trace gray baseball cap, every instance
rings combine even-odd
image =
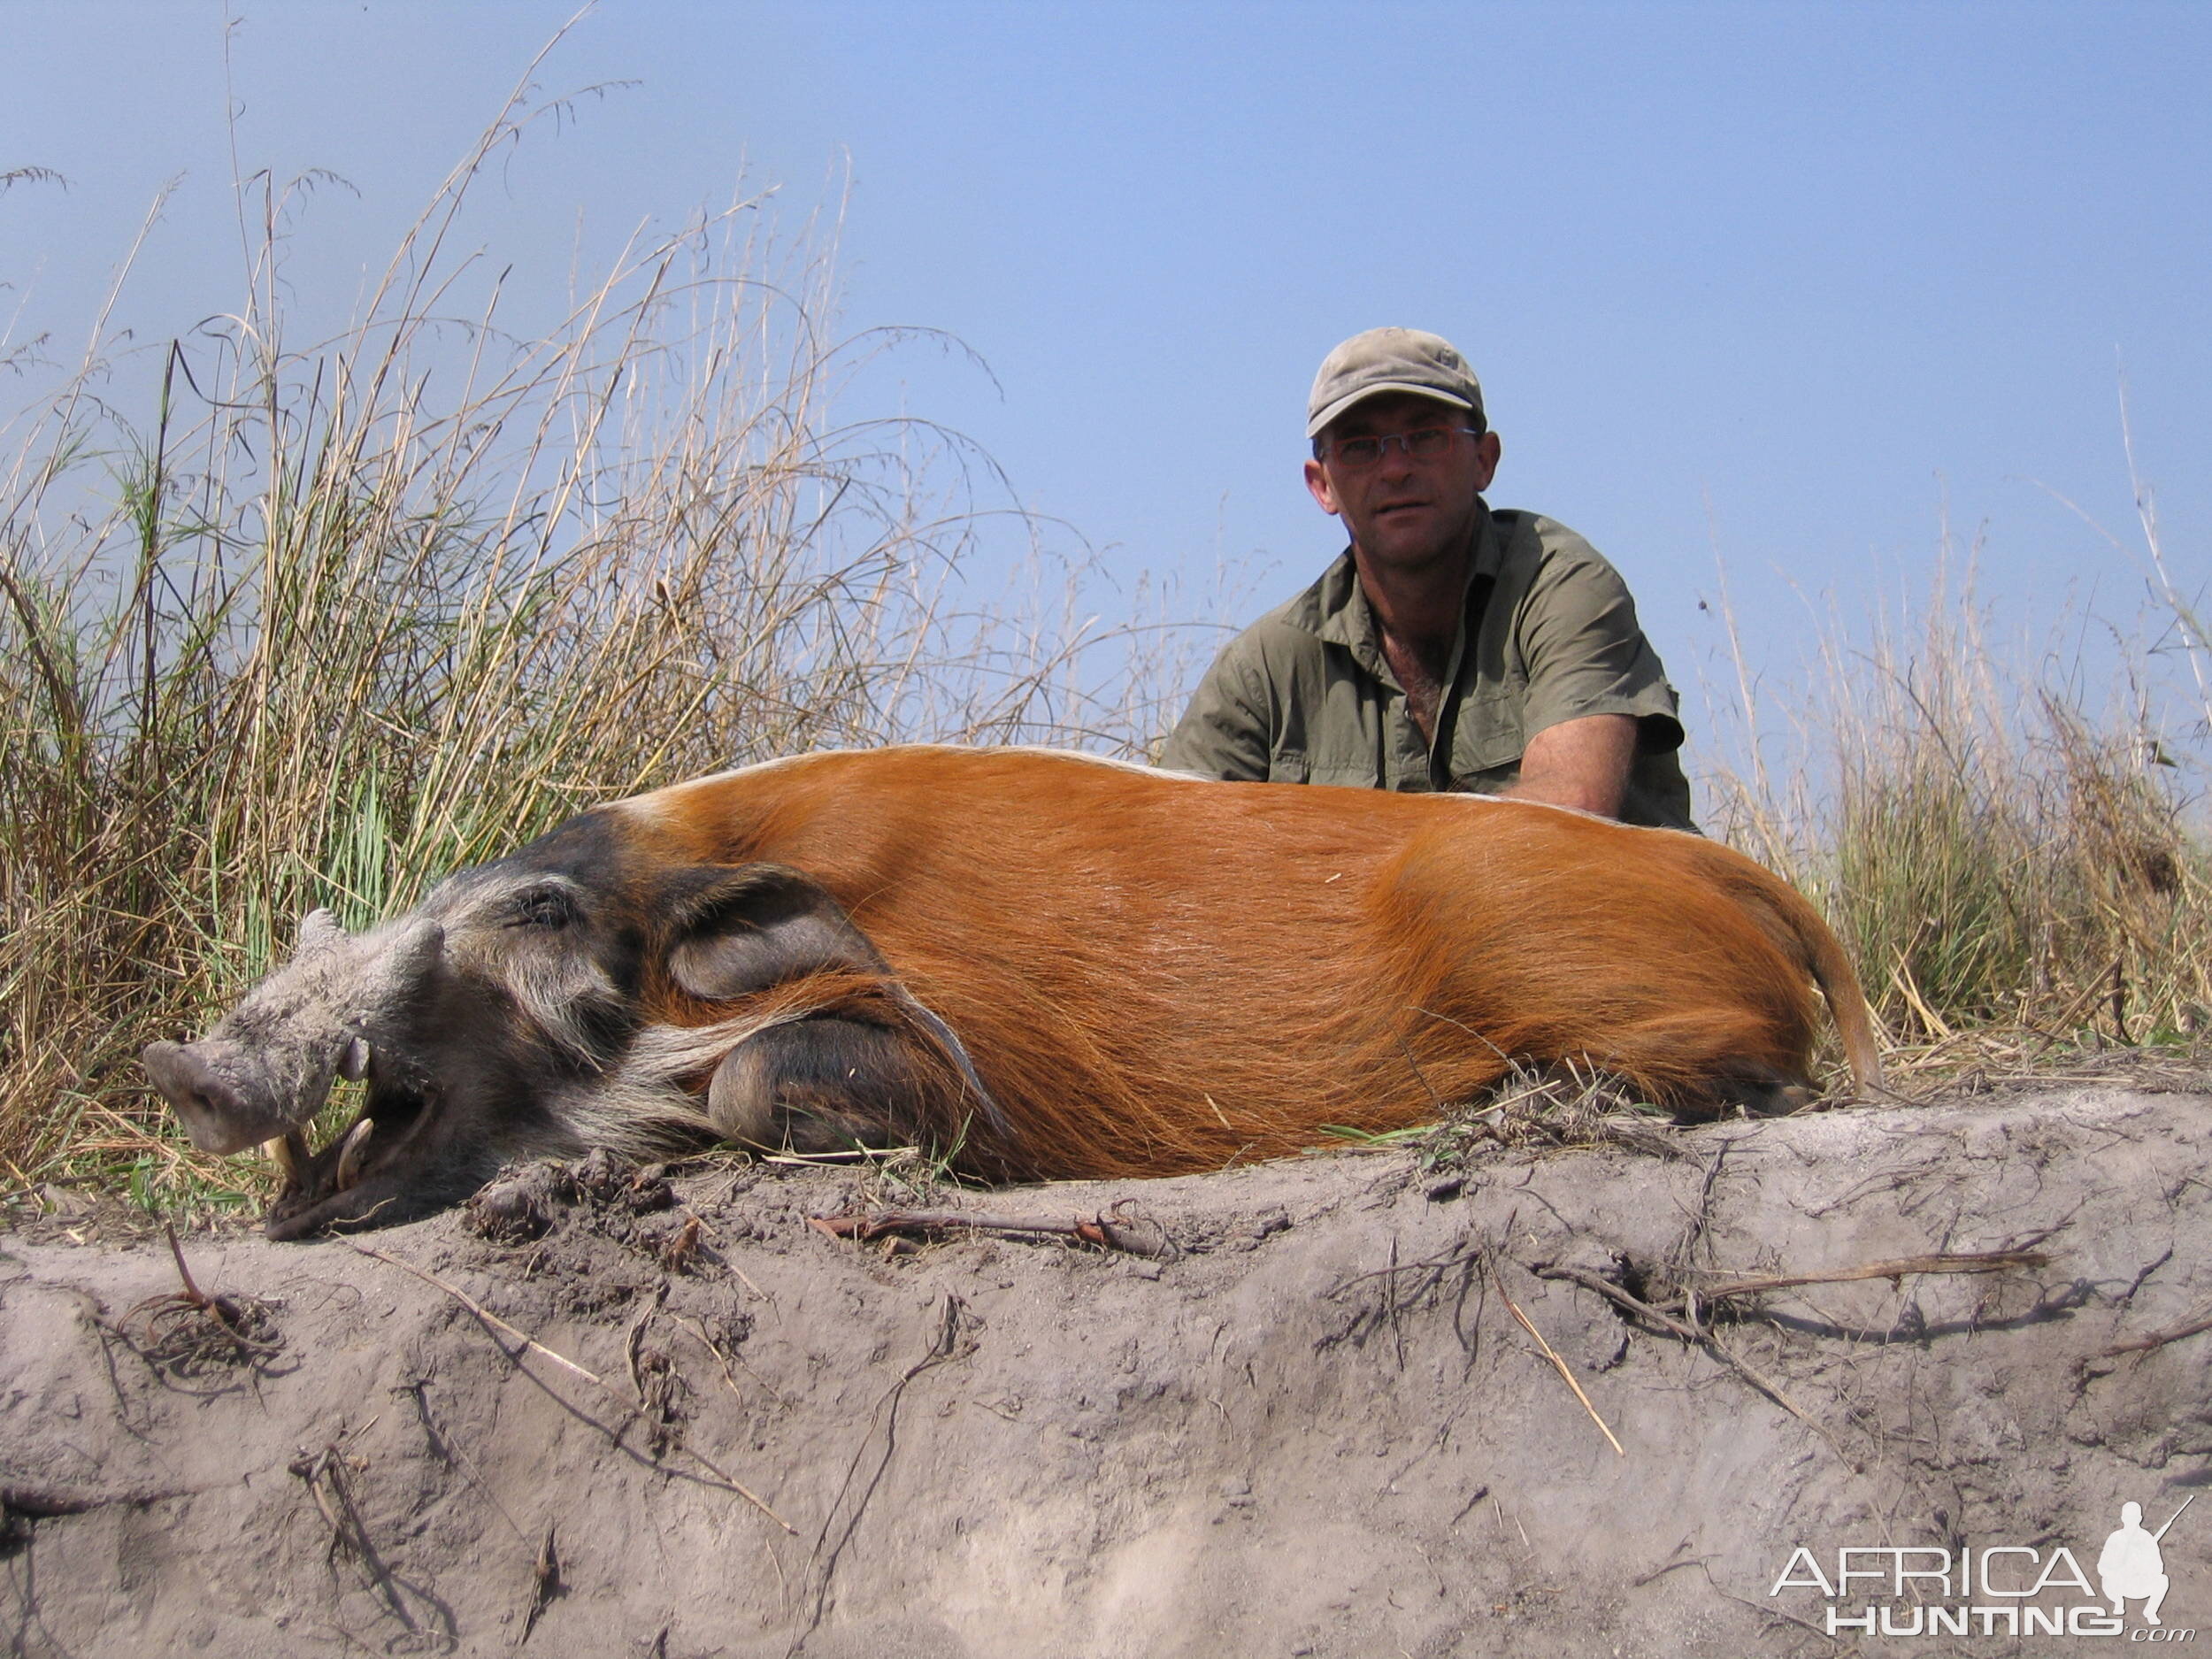
[[[1486,425],[1479,380],[1458,350],[1437,334],[1388,326],[1369,330],[1343,342],[1327,355],[1321,365],[1310,395],[1307,435],[1313,438],[1355,403],[1379,394],[1394,392],[1415,394],[1471,411],[1479,425]]]

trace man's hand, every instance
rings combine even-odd
[[[1632,716],[1601,713],[1571,719],[1546,728],[1526,741],[1518,783],[1501,792],[1508,797],[1532,800],[1578,809],[1609,818],[1618,818],[1637,745],[1638,726]]]

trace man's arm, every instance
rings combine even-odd
[[[1263,700],[1247,671],[1240,640],[1223,649],[1205,675],[1177,726],[1168,738],[1157,764],[1164,768],[1231,781],[1265,780],[1269,776],[1269,731]]]
[[[1541,730],[1526,741],[1518,782],[1500,793],[1510,797],[1540,801],[1614,818],[1619,816],[1638,746],[1638,721],[1629,715],[1605,713],[1571,718]]]
[[[1617,572],[1574,534],[1546,522],[1547,552],[1517,618],[1517,636],[1528,688],[1523,716],[1525,739],[1519,783],[1509,792],[1617,818],[1626,810],[1639,821],[1692,827],[1678,764],[1668,755],[1683,739],[1675,695],[1637,619],[1634,604]]]

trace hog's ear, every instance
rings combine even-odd
[[[718,1002],[743,995],[807,973],[840,969],[883,973],[888,965],[838,902],[819,885],[795,870],[769,863],[687,871],[666,897],[672,925],[666,962],[670,977],[682,991],[703,1001]]]
[[[344,939],[346,935],[337,916],[327,908],[319,908],[305,914],[299,924],[295,950],[295,961],[303,962],[326,950]]]
[[[435,973],[442,950],[445,934],[441,925],[430,918],[412,916],[391,924],[378,938],[382,947],[366,966],[355,995],[362,1017],[373,1021],[390,1018],[419,998]]]

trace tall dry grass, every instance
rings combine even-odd
[[[1723,752],[1735,757],[1703,780],[1706,826],[1787,875],[1820,902],[1854,955],[1878,1015],[1910,1064],[1972,1057],[1998,1048],[2025,1059],[2085,1044],[2161,1042],[2192,1037],[2212,1023],[2212,860],[2200,813],[2212,713],[2212,664],[2196,599],[2177,587],[2140,487],[2148,624],[2115,635],[2108,695],[2093,686],[2084,657],[2025,650],[1994,633],[1989,608],[1976,596],[1971,557],[1955,583],[1951,549],[1914,609],[1855,628],[1832,618],[1805,687],[1775,691],[1752,678],[1727,616],[1737,672],[1728,695],[1710,699]]]
[[[83,364],[11,428],[0,464],[0,1174],[19,1182],[121,1164],[149,1202],[242,1179],[196,1161],[161,1122],[131,1063],[149,1037],[204,1024],[288,945],[294,918],[321,903],[358,926],[405,904],[438,874],[508,849],[585,804],[693,773],[805,749],[912,738],[1057,741],[1132,751],[1153,734],[1181,667],[1171,631],[1096,627],[1066,607],[1076,585],[1064,569],[1041,570],[1038,606],[972,604],[964,581],[992,477],[987,460],[925,423],[844,415],[851,378],[892,336],[836,337],[833,225],[780,243],[750,200],[626,250],[550,327],[510,334],[494,267],[462,251],[467,196],[493,156],[540,119],[517,95],[407,233],[354,323],[332,338],[297,342],[281,265],[288,199],[266,177],[242,187],[241,219],[256,228],[242,304],[156,356],[119,354],[104,312]]]

